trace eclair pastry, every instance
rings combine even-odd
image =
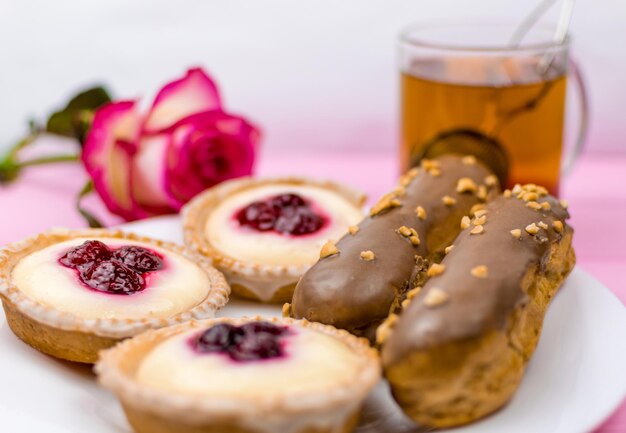
[[[319,261],[306,272],[296,287],[290,310],[285,312],[293,317],[329,324],[372,339],[377,326],[398,307],[406,292],[425,277],[430,262],[439,260],[446,246],[450,244],[460,231],[459,222],[462,216],[480,208],[485,201],[499,190],[497,178],[481,163],[471,156],[447,155],[433,160],[423,160],[421,167],[412,169],[402,177],[396,189],[382,197],[363,221],[357,226],[349,227],[348,232],[336,243],[330,241],[322,248]]]
[[[400,316],[391,315],[378,331],[378,340],[381,344],[385,374],[391,385],[393,396],[408,416],[420,423],[439,428],[461,425],[476,420],[502,407],[517,389],[527,364],[538,342],[546,309],[563,281],[574,266],[575,256],[571,243],[573,231],[564,221],[569,217],[565,204],[548,195],[544,188],[533,185],[518,186],[491,202],[471,219],[467,216],[462,219],[463,230],[451,246],[442,262],[430,268],[430,277],[422,289],[417,287],[408,293]]]

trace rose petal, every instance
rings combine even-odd
[[[135,201],[144,209],[153,214],[165,214],[173,211],[169,203],[169,199],[163,186],[165,181],[166,156],[170,138],[168,134],[158,134],[160,135],[146,136],[142,137],[139,141],[138,151],[132,161],[131,176],[132,195]]]
[[[131,195],[129,174],[131,165],[131,157],[135,150],[133,144],[139,132],[140,124],[140,118],[136,110],[134,101],[122,101],[106,104],[96,111],[93,122],[85,142],[81,158],[86,169],[92,179],[95,188],[109,210],[127,220],[133,220],[143,217],[144,213],[138,208]]]
[[[218,111],[195,114],[184,119],[172,128],[172,142],[167,160],[168,168],[166,173],[165,186],[172,199],[172,204],[178,203],[178,208],[205,189],[225,180],[251,174],[253,166],[255,150],[259,135],[258,130],[244,119]],[[202,165],[202,157],[207,158],[206,164]]]
[[[221,106],[219,95],[216,85],[208,75],[200,68],[195,68],[187,71],[186,77],[172,82],[164,86],[156,97],[144,124],[144,129],[148,134],[164,130],[180,120],[191,114],[210,110],[218,110]]]
[[[190,167],[191,163],[191,155],[185,153],[183,148],[185,144],[196,130],[194,126],[189,123],[173,129],[170,139],[170,146],[168,151],[163,181],[163,187],[165,192],[168,197],[168,201],[171,207],[175,209],[180,210],[187,200],[180,196],[175,195],[172,190],[172,186],[171,168],[178,168],[181,170],[187,170],[182,167]],[[188,176],[186,177],[186,181],[193,184],[197,184],[201,181],[195,177],[192,173],[188,172]]]

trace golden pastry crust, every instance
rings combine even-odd
[[[545,313],[551,300],[575,264],[575,255],[572,246],[573,229],[562,223],[569,215],[551,196],[540,200],[548,205],[539,208],[527,207],[522,199],[502,197],[487,205],[485,214],[481,215],[484,230],[483,234],[471,235],[472,224],[461,233],[443,262],[445,269],[441,274],[431,278],[421,291],[406,302],[401,317],[381,329],[382,351],[385,374],[391,384],[393,396],[411,418],[423,424],[440,428],[456,426],[472,422],[501,408],[512,396],[522,379],[525,368],[537,345]],[[523,227],[535,221],[539,230],[512,237],[510,231],[516,227]],[[555,220],[561,222],[562,230],[553,229]],[[438,302],[430,301],[436,292]]]
[[[366,340],[355,337],[345,331],[328,326],[300,320],[253,317],[240,319],[228,318],[189,322],[171,327],[150,331],[123,342],[114,348],[103,352],[96,368],[100,383],[119,397],[132,426],[138,433],[178,433],[259,432],[286,431],[287,425],[290,432],[297,433],[349,432],[354,427],[361,403],[380,378],[380,363],[377,352],[369,346]],[[135,376],[145,356],[157,345],[169,338],[194,328],[199,330],[218,323],[240,324],[260,320],[286,325],[310,328],[338,339],[357,353],[359,362],[355,367],[359,373],[358,379],[351,382],[340,383],[332,389],[317,392],[300,399],[276,396],[260,399],[201,397],[154,390],[136,382]],[[328,419],[328,425],[320,425],[320,419]]]
[[[128,405],[123,404],[123,408],[129,422],[136,433],[239,433],[258,433],[259,429],[242,427],[232,423],[223,423],[213,426],[198,426],[184,425],[177,421],[140,411],[134,409]],[[357,424],[358,420],[358,413],[354,413],[343,425],[338,428],[327,429],[327,428],[307,427],[294,431],[297,433],[348,433],[353,431]]]
[[[96,229],[75,230],[55,229],[0,248],[0,293],[9,326],[16,335],[26,343],[43,352],[61,359],[85,363],[93,363],[97,358],[99,350],[110,347],[122,339],[135,335],[149,329],[159,328],[195,319],[202,319],[214,317],[215,311],[223,307],[227,302],[230,289],[222,274],[214,268],[208,260],[178,245],[116,230]],[[182,255],[196,263],[207,275],[211,284],[211,289],[203,301],[193,308],[166,319],[140,317],[136,319],[109,319],[87,320],[70,313],[60,311],[26,296],[12,281],[12,271],[20,260],[33,253],[54,244],[66,241],[78,237],[83,237],[123,239],[140,242]]]
[[[99,351],[113,346],[119,342],[118,338],[103,337],[92,333],[77,331],[62,330],[36,321],[20,311],[10,301],[3,301],[3,307],[8,325],[15,335],[23,341],[40,352],[45,353],[54,357],[71,361],[92,364],[97,361]]]
[[[270,299],[266,301],[267,303],[278,304],[283,304],[291,301],[294,289],[295,289],[296,283],[291,283],[276,289],[276,290]],[[254,301],[259,301],[259,297],[252,291],[247,287],[236,283],[231,285],[233,292],[237,294],[238,297]]]
[[[323,181],[302,177],[265,178],[260,179],[248,177],[224,182],[198,195],[183,208],[182,213],[185,245],[211,259],[214,263],[226,276],[235,294],[242,297],[263,302],[280,303],[290,300],[295,286],[298,280],[310,266],[271,265],[242,261],[224,254],[214,247],[205,234],[205,225],[211,213],[221,201],[236,193],[261,186],[279,183],[297,186],[314,186],[333,191],[357,207],[362,207],[366,199],[364,194],[346,186],[330,181]]]

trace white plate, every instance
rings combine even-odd
[[[482,421],[462,428],[455,429],[453,433],[529,433],[557,433],[588,432],[601,423],[619,404],[626,394],[626,309],[607,288],[580,269],[575,269],[550,308],[539,345],[520,388],[512,400],[504,409]],[[90,367],[59,361],[41,354],[22,343],[12,334],[4,319],[0,317],[0,430],[13,433],[129,433],[130,429],[115,398],[96,385]],[[364,409],[358,433],[422,432],[404,417],[391,400],[385,385],[381,384],[369,398]],[[182,241],[177,217],[165,217],[126,225],[128,229],[143,234],[177,242]],[[234,300],[218,314],[222,316],[265,315],[280,315],[279,308]]]

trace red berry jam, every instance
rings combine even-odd
[[[198,353],[220,353],[228,355],[231,360],[240,362],[262,360],[281,357],[285,355],[279,338],[290,334],[288,328],[265,322],[252,322],[239,326],[221,323],[209,328],[192,339],[191,344]]]
[[[137,272],[142,273],[154,271],[162,269],[163,264],[161,258],[155,253],[145,248],[137,246],[126,246],[118,249],[113,252],[113,258]]]
[[[128,295],[145,290],[145,274],[159,270],[163,268],[163,258],[155,252],[139,246],[124,246],[113,250],[100,241],[88,240],[81,245],[70,249],[58,260],[61,265],[76,270],[80,281],[88,287],[94,290],[106,293],[120,295]]]
[[[145,288],[145,282],[143,278],[140,274],[119,262],[111,260],[105,260],[94,264],[85,271],[80,273],[81,281],[89,287],[95,290],[108,293],[126,295],[141,291]]]
[[[293,235],[304,235],[313,233],[321,229],[326,224],[326,218],[315,211],[309,202],[297,194],[291,193],[286,193],[270,197],[262,201],[255,201],[237,212],[235,216],[241,226],[246,226],[259,231],[274,231],[282,234]]]
[[[66,252],[66,254],[58,260],[63,265],[70,268],[79,270],[90,267],[95,262],[111,259],[112,251],[103,243],[99,241],[86,241],[81,245],[73,248]]]

